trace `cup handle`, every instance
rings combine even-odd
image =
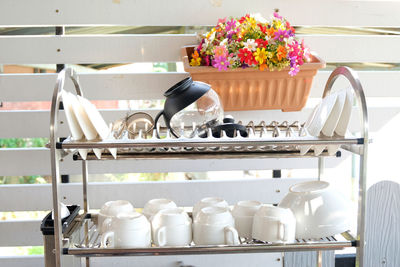
[[[288,241],[289,237],[289,225],[290,224],[279,221],[278,226],[278,238],[283,241]]]
[[[230,245],[235,245],[240,244],[239,237],[237,230],[233,227],[231,226],[227,226],[224,228],[225,240],[225,244]]]
[[[166,239],[166,227],[164,226],[159,228],[158,228],[155,233],[155,240],[154,240],[157,246],[165,246],[167,242]]]
[[[101,242],[101,247],[105,248],[109,247],[113,247],[114,245],[114,233],[113,231],[109,231],[107,232],[102,235]],[[110,242],[109,246],[107,246],[107,242],[109,238],[111,242]]]
[[[107,232],[109,231],[112,220],[112,218],[106,218],[103,222],[101,226],[100,227],[102,228],[100,228],[102,232]]]

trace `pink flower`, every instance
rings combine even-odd
[[[222,23],[223,25],[225,23],[227,18],[226,17],[222,19],[218,19],[218,24]]]
[[[216,56],[214,60],[213,61],[213,65],[216,69],[217,67],[219,71],[223,70],[227,70],[227,66],[228,68],[229,63],[226,57],[224,56]]]
[[[296,66],[291,67],[289,73],[289,75],[294,76],[298,73],[300,69],[299,70],[299,65],[294,65]]]
[[[226,57],[228,53],[227,48],[226,50],[226,46],[222,45],[218,46],[217,45],[214,49],[214,51],[213,51],[215,56],[217,57],[218,56],[222,56]]]
[[[274,39],[282,42],[283,40],[284,42],[284,38],[288,38],[289,36],[288,32],[285,30],[283,30],[279,29],[276,33],[275,31],[275,35]]]
[[[273,14],[275,18],[280,19],[282,19],[282,15],[281,17],[277,12],[274,12]]]

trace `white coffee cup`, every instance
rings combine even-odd
[[[253,219],[254,215],[262,205],[262,203],[258,201],[246,200],[244,201],[239,201],[234,207],[232,211],[232,214],[235,220],[235,228],[236,228],[238,232],[240,237],[249,238],[253,237],[252,236]]]
[[[274,242],[278,243],[293,242],[295,238],[296,220],[291,210],[289,209],[272,206],[263,205],[254,215],[253,224],[252,237],[258,240],[268,242]]]
[[[197,215],[194,221],[193,226],[193,240],[196,245],[223,245],[221,244],[231,245],[240,244],[238,233],[234,227],[235,223],[232,215],[228,208],[220,207],[205,207],[200,210]]]
[[[138,247],[147,247],[151,246],[151,227],[149,222],[145,216],[140,213],[136,212],[128,212],[119,214],[111,219],[106,220],[111,220],[110,227],[109,225],[110,230],[104,233],[101,238],[101,246],[104,247],[125,248]]]
[[[154,215],[151,220],[153,241],[157,246],[186,246],[190,244],[192,240],[192,220],[184,210],[179,208],[170,208],[161,210]]]
[[[202,208],[207,207],[219,207],[228,208],[229,206],[227,202],[223,199],[218,197],[207,197],[202,199],[194,205],[192,213],[192,217],[195,218],[197,214]]]
[[[152,199],[146,203],[143,209],[143,215],[145,215],[147,219],[151,220],[151,217],[157,213],[158,211],[169,208],[176,208],[177,206],[175,202],[169,199]]]
[[[133,212],[134,208],[132,204],[128,201],[124,200],[117,200],[113,201],[109,201],[104,204],[103,205],[98,215],[98,222],[97,227],[100,233],[105,233],[103,232],[107,231],[106,226],[103,227],[104,221],[108,218],[112,218],[122,213]]]

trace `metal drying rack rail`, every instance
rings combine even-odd
[[[204,254],[232,253],[253,253],[303,251],[324,250],[338,250],[343,248],[356,246],[355,238],[351,233],[347,232],[333,236],[317,239],[297,239],[293,242],[284,244],[263,242],[251,239],[247,239],[241,238],[241,243],[237,245],[202,246],[191,244],[189,246],[175,247],[159,247],[155,246],[142,248],[102,248],[100,244],[101,235],[96,226],[97,218],[97,214],[88,214],[76,219],[77,223],[66,235],[68,240],[63,250],[64,254],[82,257],[111,256],[133,256],[166,255]]]
[[[195,136],[191,138],[171,138],[166,131],[164,139],[156,138],[154,134],[150,136],[144,136],[140,133],[138,138],[114,140],[94,141],[73,141],[69,139],[60,142],[57,129],[61,95],[66,78],[70,78],[75,86],[76,93],[82,96],[82,91],[76,74],[69,68],[65,69],[59,73],[52,98],[50,125],[50,141],[49,146],[51,153],[52,184],[53,202],[55,222],[55,267],[61,267],[61,255],[72,255],[89,257],[96,256],[156,255],[187,254],[273,252],[279,251],[334,250],[352,246],[357,246],[357,259],[359,266],[363,267],[363,259],[365,228],[366,169],[368,142],[368,121],[367,108],[364,93],[357,74],[347,67],[339,67],[333,71],[327,82],[324,92],[324,97],[329,94],[336,79],[340,76],[344,76],[351,84],[358,102],[361,113],[361,123],[362,129],[359,137],[350,136],[318,138],[300,135],[300,125],[274,122],[268,126],[263,122],[256,126],[251,121],[248,125],[248,137],[241,136],[216,138],[209,134],[205,139]],[[63,235],[61,231],[59,184],[60,180],[60,161],[66,154],[64,150],[104,148],[118,148],[118,159],[133,158],[137,159],[176,158],[217,158],[246,157],[310,157],[314,155],[310,152],[304,155],[300,155],[298,147],[303,145],[337,145],[360,156],[358,218],[356,238],[347,233],[334,237],[321,240],[304,240],[289,244],[268,244],[246,243],[236,246],[195,246],[175,248],[163,248],[155,247],[139,249],[107,249],[96,247],[81,247],[71,246],[71,236]],[[84,214],[76,220],[75,231],[85,231],[87,241],[89,228],[82,223],[90,218],[87,193],[88,177],[88,160],[96,160],[95,156],[89,154],[87,160],[82,160]],[[273,131],[290,127],[298,130],[298,134],[281,137],[275,135]],[[325,152],[318,157],[319,176],[321,175],[324,164],[323,157],[329,155]],[[101,159],[111,159],[111,154],[104,154]],[[318,262],[321,262],[322,253],[318,253]],[[81,160],[76,153],[74,159]],[[272,131],[270,135],[262,133]],[[335,155],[340,157],[340,152]]]

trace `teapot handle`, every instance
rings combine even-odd
[[[156,132],[157,139],[158,138],[160,138],[157,125],[158,121],[162,115],[163,117],[164,115],[164,110],[163,110],[159,112],[156,116],[154,120],[154,125]]]

